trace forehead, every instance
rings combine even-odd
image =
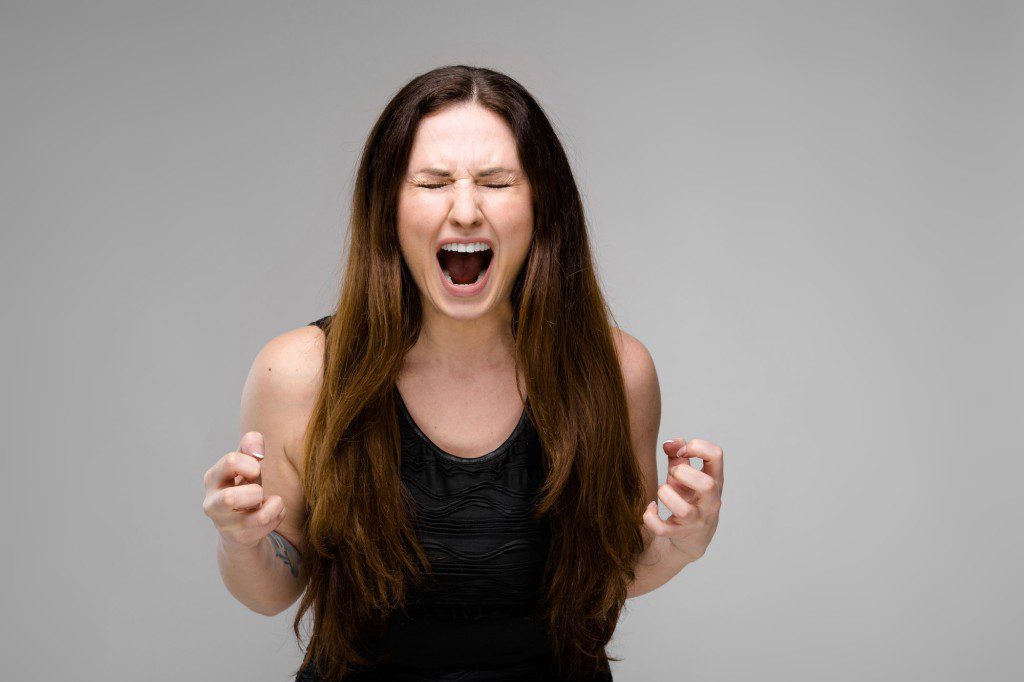
[[[429,166],[453,170],[474,170],[484,166],[499,165],[514,168],[518,166],[518,155],[512,132],[507,123],[496,114],[475,104],[449,107],[422,119],[415,134],[410,157],[410,170],[414,172]]]

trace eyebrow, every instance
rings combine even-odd
[[[507,168],[499,167],[492,167],[483,170],[476,174],[476,177],[481,178],[502,174],[515,173],[516,171]],[[418,170],[419,173],[449,178],[454,177],[450,171],[437,168],[429,167]]]

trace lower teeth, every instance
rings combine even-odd
[[[482,270],[477,276],[475,280],[471,283],[463,284],[455,283],[452,279],[448,270],[446,269],[442,269],[444,275],[448,282],[457,287],[465,287],[472,286],[480,281],[483,276],[486,272],[486,269]]]

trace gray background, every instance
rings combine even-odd
[[[651,349],[664,391],[660,436],[705,437],[725,448],[727,477],[720,529],[706,556],[659,590],[629,602],[611,647],[616,680],[1010,679],[1020,674],[1022,343],[1022,6],[1009,3],[621,3],[206,3],[161,3],[4,2],[0,14],[0,206],[3,288],[4,556],[0,652],[5,680],[285,680],[301,656],[289,630],[293,609],[271,620],[249,611],[226,592],[215,565],[215,529],[202,512],[202,473],[237,443],[240,388],[256,351],[270,338],[328,312],[338,281],[344,221],[359,147],[386,100],[410,77],[441,64],[465,62],[506,71],[536,94],[563,137],[585,197],[601,277],[620,323]]]

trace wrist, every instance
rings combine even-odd
[[[699,557],[695,557],[690,553],[676,545],[670,538],[666,538],[668,541],[668,551],[673,558],[682,562],[682,566],[684,566],[694,562]]]
[[[240,545],[227,540],[222,534],[218,534],[218,545],[222,553],[230,560],[247,560],[254,559],[260,556],[263,550],[264,538],[262,538],[254,545]]]

